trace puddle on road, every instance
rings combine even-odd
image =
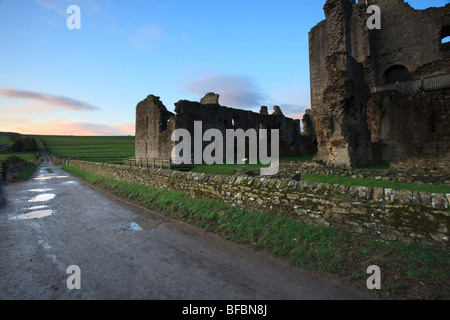
[[[37,210],[46,209],[49,207],[46,205],[42,205],[38,206],[30,207],[28,210],[32,211]]]
[[[157,224],[153,222],[149,221],[141,221],[136,223],[144,230],[150,230],[155,229],[157,228]]]
[[[128,227],[128,229],[130,229],[134,231],[143,231],[143,227],[142,229],[136,222],[132,222],[127,225]]]
[[[44,176],[46,175],[39,175],[35,177],[34,180],[47,180],[52,179],[52,177]]]
[[[40,193],[52,191],[54,189],[32,189],[30,190],[29,191],[29,192],[33,192]]]
[[[127,229],[129,229],[135,231],[151,230],[156,229],[158,225],[156,223],[149,221],[140,221],[136,222],[132,222],[128,224],[127,225]]]
[[[53,214],[53,210],[38,210],[40,211],[35,211],[15,217],[15,219],[20,220],[27,220],[38,219],[50,216]]]
[[[34,179],[35,180],[47,180],[55,178],[58,179],[66,179],[70,177],[65,175],[45,174],[44,172],[40,172]]]
[[[43,194],[36,196],[27,201],[29,202],[45,202],[53,199],[57,196],[54,194]]]

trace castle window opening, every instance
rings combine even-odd
[[[401,65],[394,65],[387,69],[384,74],[384,80],[386,84],[393,84],[393,83],[405,81],[410,80],[408,69],[405,66]]]
[[[441,45],[445,45],[448,48],[447,46],[450,46],[450,25],[442,28],[441,33]]]

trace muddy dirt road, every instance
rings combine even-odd
[[[37,170],[33,178],[26,182],[16,183],[6,186],[7,206],[0,209],[0,299],[83,299],[111,299],[246,300],[349,299],[368,299],[372,296],[345,287],[333,280],[317,276],[289,266],[276,259],[230,243],[185,224],[167,220],[159,215],[119,201],[92,188],[72,175],[55,166],[47,159]],[[69,266],[79,266],[81,289],[69,289],[66,282],[73,274],[66,273]]]

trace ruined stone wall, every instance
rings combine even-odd
[[[444,172],[450,175],[450,152],[445,154],[429,156],[414,157],[403,159],[395,159],[392,161],[390,166],[392,170],[399,170],[418,171],[435,173],[439,172]],[[450,179],[449,177],[446,184],[450,184]]]
[[[215,104],[204,104],[182,100],[175,104],[175,111],[177,115],[176,127],[187,129],[190,133],[194,132],[194,121],[202,121],[203,133],[209,129],[217,129],[221,131],[224,137],[227,129],[242,129],[246,131],[253,128],[257,133],[261,129],[265,129],[269,130],[276,129],[280,130],[280,155],[285,156],[295,156],[305,154],[303,149],[305,143],[301,140],[300,125],[300,120],[296,120],[285,117],[276,107],[273,114],[259,114],[254,112],[225,107]]]
[[[380,7],[382,14],[382,26],[380,30],[376,30],[377,61],[378,67],[377,71],[378,77],[382,82],[384,73],[388,68],[394,65],[402,65],[406,67],[410,73],[415,71],[418,68],[426,64],[446,58],[441,48],[441,31],[443,27],[450,24],[450,4],[443,8],[431,8],[424,10],[414,10],[409,4],[402,1],[382,0],[377,0],[372,2]],[[380,81],[377,85],[384,84]]]
[[[284,217],[311,224],[330,226],[356,234],[370,235],[386,241],[400,241],[413,244],[415,243],[432,247],[448,248],[450,223],[449,210],[450,195],[377,188],[323,184],[286,180],[191,173],[159,169],[152,169],[76,161],[71,161],[71,165],[96,174],[130,183],[136,183],[155,188],[184,193],[194,197],[212,199],[237,208]]]
[[[149,94],[147,98],[139,103],[136,108],[136,124],[135,147],[135,156],[140,159],[153,158],[170,157],[173,144],[170,137],[175,129],[175,116],[167,110],[160,100],[160,98]]]
[[[415,156],[443,152],[442,148],[448,148],[444,137],[432,142],[431,136],[438,137],[434,129],[443,125],[448,112],[446,92],[440,91],[420,95],[410,95],[402,99],[387,95],[371,94],[372,88],[382,85],[397,78],[406,79],[448,72],[448,46],[441,45],[442,29],[450,25],[450,4],[442,8],[432,8],[425,10],[415,10],[402,0],[373,0],[357,3],[353,0],[327,0],[324,7],[326,19],[313,28],[309,34],[310,49],[311,95],[312,109],[315,115],[318,145],[317,159],[336,165],[347,167],[360,167],[405,156]],[[366,23],[368,17],[367,6],[371,4],[379,5],[381,12],[381,30],[368,30]],[[426,122],[420,126],[416,125],[422,120]],[[412,114],[416,114],[418,118],[412,119]],[[422,117],[417,113],[420,108]],[[413,106],[407,106],[412,101]],[[405,114],[398,110],[405,110]]]
[[[371,131],[373,145],[379,144],[379,157],[384,161],[390,161],[394,159],[403,159],[420,155],[428,155],[448,153],[450,149],[450,89],[421,92],[409,94],[404,94],[394,91],[374,93],[370,102],[368,110],[369,117],[369,127]]]
[[[362,22],[367,20],[367,15],[364,20],[359,6],[354,5],[351,1],[332,1],[328,0],[324,7],[326,19],[310,31],[309,38],[310,44],[311,86],[312,106],[315,116],[318,144],[318,152],[316,159],[338,165],[350,167],[368,165],[371,161],[370,134],[367,127],[365,111],[370,91],[365,80],[365,66],[352,55],[352,43],[359,43],[358,48],[368,41],[369,36],[360,30]],[[368,49],[363,48],[355,53],[356,58],[367,57]],[[352,29],[356,25],[356,31]]]
[[[253,128],[258,133],[260,129],[267,129],[269,136],[268,142],[270,151],[270,130],[278,129],[280,133],[280,156],[285,157],[315,153],[315,131],[312,124],[308,123],[308,134],[301,134],[300,129],[300,121],[285,117],[279,107],[275,106],[273,113],[269,114],[266,107],[262,107],[261,113],[258,113],[221,106],[218,101],[219,96],[213,93],[209,93],[200,102],[194,102],[182,100],[175,104],[175,114],[169,113],[158,97],[151,95],[139,103],[136,109],[136,158],[141,159],[156,157],[161,158],[171,157],[171,152],[175,144],[171,139],[172,133],[177,129],[186,129],[190,132],[193,146],[195,137],[194,126],[196,121],[202,121],[202,135],[209,129],[219,129],[225,138],[227,129],[242,129],[246,131]],[[204,147],[211,143],[205,142]],[[226,145],[224,140],[224,149]]]

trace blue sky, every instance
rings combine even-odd
[[[307,1],[293,0],[183,0],[135,0],[127,1],[105,0],[0,0],[0,131],[13,131],[30,134],[101,135],[123,135],[134,134],[135,110],[136,104],[150,94],[158,95],[169,110],[173,111],[174,103],[182,99],[197,101],[206,93],[212,91],[221,94],[221,105],[259,111],[260,106],[281,106],[285,114],[297,118],[310,106],[308,31],[324,18],[323,9],[324,0]],[[81,8],[81,30],[69,30],[66,25],[68,7],[74,4]],[[410,0],[410,4],[417,9],[446,5],[448,0]]]

